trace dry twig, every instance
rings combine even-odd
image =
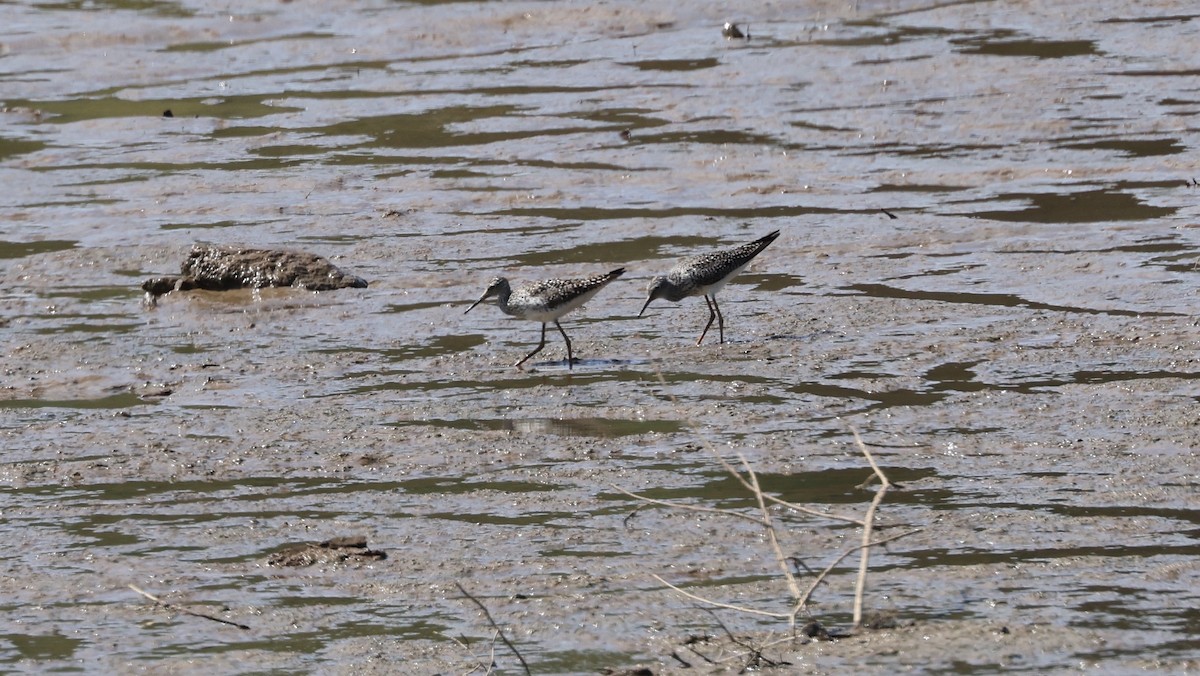
[[[152,601],[159,606],[165,609],[172,610],[189,615],[236,627],[245,630],[250,630],[249,626],[210,615],[193,611],[164,601],[130,583],[128,587],[135,592]]]
[[[853,553],[862,549],[872,547],[911,535],[921,531],[921,529],[914,529],[906,532],[895,534],[886,538],[872,542],[853,546],[843,551],[819,573],[798,601],[796,613],[803,608],[816,589],[824,579],[840,562]]]
[[[485,676],[490,676],[495,670],[495,648],[499,633],[494,632],[490,645],[490,650],[486,667],[481,661],[463,676],[475,673],[476,670],[483,670]],[[468,652],[473,654],[471,647],[465,638],[461,639],[451,636],[451,640]]]
[[[456,581],[455,585],[464,596],[475,604],[480,609],[491,626],[497,633],[500,639],[518,659],[522,666],[526,675],[531,676],[530,668],[521,654],[514,645],[508,638],[502,629],[496,622],[485,605],[479,600],[467,591],[460,583]]]
[[[750,614],[754,614],[781,619],[787,619],[788,614],[761,610],[747,607],[724,603],[703,597],[689,592],[667,581],[658,575],[652,572],[651,576],[666,586],[684,596],[696,601],[716,607],[729,609]]]
[[[911,535],[921,530],[915,529],[872,542],[875,514],[887,491],[892,485],[855,429],[851,428],[857,445],[881,483],[862,520],[803,507],[764,493],[754,469],[742,453],[735,451],[741,469],[728,462],[707,438],[701,436],[700,441],[713,455],[725,471],[754,496],[757,503],[757,514],[659,500],[636,494],[614,485],[615,490],[646,503],[699,512],[722,514],[751,521],[763,528],[767,536],[794,603],[790,611],[786,613],[767,611],[715,601],[681,589],[657,575],[651,575],[661,583],[684,596],[707,605],[757,615],[788,620],[789,628],[795,629],[797,616],[805,607],[814,592],[836,566],[855,551],[862,551],[854,595],[853,626],[856,630],[861,627],[863,598],[865,590],[870,548],[877,545]],[[805,514],[853,523],[862,527],[861,543],[842,552],[818,574],[805,591],[801,591],[789,563],[790,558],[784,553],[770,508],[773,504]],[[697,429],[695,422],[683,415],[689,427]],[[673,396],[667,395],[678,410],[678,403]],[[665,380],[659,372],[658,381],[665,387]]]
[[[851,427],[857,446],[866,458],[880,481],[880,485],[863,519],[861,554],[858,576],[856,583],[853,610],[853,627],[856,631],[861,626],[863,597],[865,589],[867,571],[869,564],[870,552],[875,513],[891,484],[885,473],[881,470],[856,429]]]

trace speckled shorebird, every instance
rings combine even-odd
[[[541,341],[535,349],[514,365],[519,368],[546,345],[546,324],[553,322],[562,335],[566,344],[568,369],[572,367],[574,359],[570,340],[558,321],[560,317],[581,306],[595,295],[602,288],[625,272],[624,267],[607,273],[586,278],[572,279],[552,279],[525,284],[513,289],[507,279],[499,277],[493,279],[482,296],[464,312],[469,311],[489,298],[496,297],[496,303],[504,313],[518,318],[542,322]]]
[[[781,234],[778,230],[751,243],[734,248],[685,259],[672,268],[666,276],[655,276],[648,286],[648,298],[639,314],[641,316],[653,300],[663,298],[673,302],[678,302],[689,296],[703,295],[710,311],[710,317],[696,344],[701,344],[715,318],[718,322],[721,343],[723,343],[723,317],[716,300],[716,294],[723,286],[747,267],[752,260]]]

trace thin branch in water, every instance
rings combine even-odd
[[[193,611],[162,600],[130,583],[128,587],[135,592],[150,600],[162,608],[205,619],[220,623],[230,625],[245,630],[252,629],[247,625],[205,614]]]
[[[851,427],[857,446],[865,457],[880,480],[880,484],[863,520],[861,555],[858,576],[856,583],[853,610],[853,628],[856,630],[861,627],[862,619],[862,607],[870,556],[871,539],[873,532],[875,514],[891,484],[886,474],[882,471],[856,429]]]
[[[631,524],[633,520],[637,515],[641,508],[641,506],[638,506],[631,512],[627,515],[623,521],[623,525],[627,528],[632,528]],[[610,486],[619,491],[623,489],[621,489],[610,483]],[[629,495],[634,495],[631,493],[625,492]]]
[[[789,560],[793,565],[796,571],[802,570],[806,573],[810,574],[814,572],[799,556],[794,555],[789,557]]]
[[[686,424],[696,435],[703,447],[711,453],[726,472],[743,486],[746,490],[754,492],[753,486],[738,470],[729,463],[708,438],[699,434],[700,425],[685,413],[679,405],[678,401],[673,395],[667,394],[667,399],[671,402]],[[792,503],[770,495],[764,495],[765,499],[789,509],[814,516],[853,523],[862,526],[861,520],[854,518],[820,511]],[[665,389],[666,383],[661,371],[655,371],[659,383]],[[744,457],[741,457],[743,466],[748,467]]]
[[[813,509],[796,504],[771,495],[765,495],[766,499],[772,503],[779,505],[788,509],[813,516],[850,523],[856,525],[862,526],[861,519]]]
[[[761,610],[729,604],[710,599],[694,594],[672,584],[655,573],[650,575],[664,585],[690,599],[713,606],[727,609],[779,619],[787,619],[788,614]]]
[[[783,665],[788,663],[770,659],[763,654],[764,648],[772,642],[760,646],[756,646],[747,641],[736,636],[721,619],[712,608],[701,608],[713,618],[725,633],[731,644],[746,651],[745,653],[738,655],[732,655],[722,658],[717,662],[726,662],[735,659],[748,659],[739,673],[743,673],[752,668],[764,665],[774,667]]]
[[[678,655],[678,650],[673,650],[670,656],[677,661],[685,668],[692,668],[693,665]]]
[[[761,526],[765,525],[761,519],[755,516],[735,511],[667,501],[660,500],[633,493],[613,484],[609,484],[612,488],[628,496],[648,503],[677,509],[708,513],[720,514],[749,520]]]
[[[878,508],[892,484],[862,440],[857,430],[851,427],[857,446],[871,467],[880,484],[862,519],[815,510],[780,499],[763,491],[756,472],[743,453],[734,450],[740,469],[724,457],[708,438],[698,433],[699,426],[684,413],[673,395],[666,394],[687,425],[726,472],[756,498],[758,516],[736,511],[669,502],[641,496],[613,485],[615,490],[646,503],[694,511],[728,515],[751,521],[763,528],[794,603],[790,613],[764,611],[715,601],[686,591],[668,582],[658,575],[652,575],[656,580],[680,594],[701,603],[751,614],[788,620],[790,628],[795,629],[796,619],[814,592],[840,562],[856,551],[861,551],[854,596],[853,629],[860,629],[862,622],[862,608],[871,547],[915,533],[918,529],[873,541],[874,521]],[[819,573],[805,591],[801,591],[791,564],[796,558],[785,555],[771,510],[773,505],[813,516],[852,523],[862,528],[861,543],[844,551]],[[666,383],[662,373],[657,372],[658,381],[665,391]],[[862,487],[869,485],[870,477]]]
[[[855,545],[843,551],[820,572],[802,596],[800,601],[794,611],[793,616],[799,613],[810,599],[812,595],[823,580],[840,562],[855,552],[867,547],[872,547],[915,534],[923,530],[918,528],[906,532],[894,534],[885,538],[868,543]]]
[[[793,599],[798,599],[800,595],[799,587],[788,563],[787,557],[783,551],[769,509],[766,505],[765,499],[757,475],[743,454],[738,451],[737,456],[747,474],[762,517],[762,522],[767,534],[778,565],[783,573],[790,593]]]
[[[475,604],[482,612],[492,628],[496,631],[500,639],[518,659],[522,666],[526,675],[531,676],[531,672],[529,667],[522,655],[508,638],[502,629],[496,622],[485,605],[465,589],[461,583],[455,580],[455,585],[464,596]]]
[[[474,673],[478,670],[482,670],[485,676],[492,674],[495,668],[495,648],[498,637],[498,632],[494,632],[490,645],[490,653],[488,659],[488,664],[486,667],[481,661],[463,676],[468,676]],[[461,638],[450,636],[451,640],[461,647],[466,651],[474,656],[468,640],[465,636]]]
[[[692,653],[709,664],[716,665],[715,661],[697,648],[698,644],[706,643],[714,638],[707,635],[690,635],[684,642],[683,646]],[[678,660],[687,663],[681,658],[679,658],[676,651],[672,654]],[[693,665],[687,664],[689,668]]]
[[[766,531],[777,565],[782,573],[790,595],[795,602],[799,600],[801,591],[781,545],[772,514],[767,504],[770,497],[765,494],[761,487],[757,474],[744,454],[739,451],[734,451],[741,468],[741,472],[728,461],[724,457],[707,438],[697,434],[703,444],[717,460],[729,475],[734,478],[755,497],[759,514],[758,518],[735,512],[720,509],[720,513],[732,514],[755,521]],[[698,429],[694,422],[684,414],[684,418],[693,430]],[[658,372],[659,383],[665,388],[666,384],[661,372]],[[794,629],[795,613],[787,617]],[[805,508],[795,505],[788,505],[801,511],[810,511]],[[677,401],[671,396],[672,403],[679,409]]]

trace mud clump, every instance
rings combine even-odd
[[[349,536],[334,538],[317,544],[307,543],[289,545],[268,557],[267,564],[274,567],[305,567],[315,565],[326,565],[346,563],[359,563],[387,559],[386,552],[368,549],[366,536]]]
[[[245,288],[296,287],[314,291],[321,291],[345,288],[367,288],[367,282],[359,277],[345,273],[323,257],[312,253],[282,250],[195,245],[181,267],[181,276],[152,278],[143,283],[142,287],[152,299],[170,292],[196,289],[220,291]]]

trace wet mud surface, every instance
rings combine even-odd
[[[736,17],[709,3],[368,3],[351,11],[306,2],[250,3],[233,15],[176,2],[0,5],[0,293],[0,466],[2,527],[0,669],[13,671],[466,673],[495,661],[506,674],[522,670],[473,599],[484,605],[536,674],[648,668],[657,673],[809,672],[1188,671],[1200,661],[1200,462],[1197,183],[1200,15],[1181,2],[1048,2],[747,4]],[[652,577],[721,602],[784,613],[792,603],[766,537],[749,519],[646,505],[622,493],[752,514],[756,504],[714,458],[742,453],[768,493],[816,509],[861,516],[873,496],[854,428],[894,483],[876,516],[880,534],[922,529],[873,551],[864,605],[889,621],[838,641],[790,635],[779,620],[696,604]],[[275,288],[170,293],[144,308],[142,281],[174,271],[194,244],[310,251],[371,284],[330,292]],[[537,344],[539,326],[484,306],[463,315],[492,278],[582,277],[624,266],[628,272],[563,321],[578,361],[570,371],[555,340],[518,372],[511,364]],[[693,345],[709,313],[700,298],[642,308],[647,283],[681,258],[750,241],[777,229],[783,234],[720,294],[727,342]],[[776,509],[782,547],[803,583],[862,537],[857,525]],[[857,558],[835,567],[802,615],[837,633],[849,629]],[[244,630],[154,605],[129,584],[172,604],[250,627]],[[751,32],[749,41],[721,37],[727,20]]]

